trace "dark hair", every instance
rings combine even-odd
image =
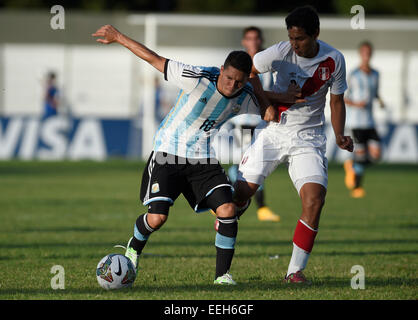
[[[49,71],[47,75],[47,78],[51,80],[54,80],[56,77],[56,75],[54,71]]]
[[[303,28],[307,35],[311,36],[315,35],[315,33],[319,32],[319,28],[320,24],[318,15],[315,9],[311,6],[304,6],[296,8],[289,13],[285,20],[286,22],[287,29],[291,29],[292,27],[296,27]]]
[[[244,51],[232,51],[227,57],[224,63],[224,67],[225,69],[229,66],[231,66],[243,72],[248,75],[251,73],[252,65],[252,60],[249,54]]]
[[[259,37],[260,37],[262,41],[263,39],[263,33],[261,29],[255,26],[248,26],[250,27],[246,27],[243,31],[243,32],[242,36],[245,37],[247,33],[253,31],[257,32]]]
[[[373,51],[373,47],[372,43],[366,40],[364,41],[363,41],[358,45],[358,49],[359,49],[364,46],[368,46],[371,50],[372,51]]]

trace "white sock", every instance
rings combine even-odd
[[[291,258],[286,276],[288,276],[293,273],[304,270],[307,264],[310,253],[308,253],[304,250],[300,248],[294,243],[293,244],[293,249],[292,256]]]

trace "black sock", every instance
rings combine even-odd
[[[265,205],[264,195],[264,191],[262,188],[261,190],[257,190],[254,196],[255,199],[257,204],[258,208],[264,207]]]
[[[147,242],[149,235],[155,230],[150,227],[149,226],[146,220],[147,213],[139,216],[137,220],[134,229],[134,235],[130,243],[130,247],[137,251],[137,254],[140,255],[143,249]]]
[[[363,178],[363,175],[357,175],[356,173],[355,178],[355,188],[357,188],[361,187]]]
[[[237,235],[238,225],[236,217],[232,218],[218,218],[219,224],[215,242],[216,249],[217,253],[216,260],[216,270],[215,279],[223,275],[229,271],[231,266],[232,260],[234,253],[235,240]]]
[[[235,249],[224,249],[217,247],[216,248],[217,253],[216,264],[216,272],[215,279],[223,275],[229,271],[230,269],[231,264]]]

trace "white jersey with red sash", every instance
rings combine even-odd
[[[286,92],[291,81],[295,81],[302,89],[302,97],[308,101],[306,103],[290,104],[277,106],[281,114],[286,114],[288,121],[293,124],[298,124],[321,125],[324,121],[324,110],[327,92],[329,87],[331,93],[336,95],[341,94],[347,89],[345,65],[344,57],[339,51],[322,41],[316,40],[319,45],[319,50],[316,56],[312,58],[306,58],[298,56],[293,50],[289,41],[280,42],[255,55],[254,60],[254,66],[260,73],[271,72],[275,73],[273,91],[280,92]]]
[[[254,65],[259,72],[275,72],[274,92],[286,92],[289,85],[293,80],[302,88],[302,96],[308,102],[289,105],[281,105],[277,106],[281,116],[279,123],[262,121],[256,130],[254,141],[245,153],[239,166],[238,179],[256,184],[261,185],[266,177],[281,163],[287,163],[289,174],[298,193],[306,182],[320,184],[326,188],[328,180],[327,169],[327,159],[325,155],[326,141],[323,124],[325,123],[324,109],[328,90],[335,95],[343,94],[347,87],[345,76],[345,63],[343,55],[338,51],[325,43],[318,40],[319,48],[318,54],[312,58],[305,58],[297,56],[292,49],[289,42],[281,42],[255,55],[254,59]]]

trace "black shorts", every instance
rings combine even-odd
[[[142,179],[140,195],[140,198],[145,206],[155,201],[167,201],[172,205],[179,195],[182,193],[190,205],[196,212],[201,212],[210,209],[206,205],[205,199],[215,190],[221,187],[228,187],[228,191],[232,196],[232,186],[222,167],[216,159],[187,159],[165,153],[158,152],[156,153],[152,152],[147,163]],[[230,196],[225,198],[233,199]]]
[[[353,139],[354,139],[354,143],[358,145],[362,145],[366,146],[370,140],[377,142],[380,142],[380,138],[377,133],[377,132],[374,128],[372,129],[352,129]]]

